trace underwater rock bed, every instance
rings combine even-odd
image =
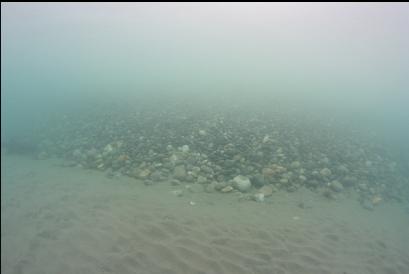
[[[149,105],[144,107],[120,110],[116,109],[96,108],[92,111],[80,113],[52,121],[41,133],[43,137],[39,147],[39,158],[54,156],[66,159],[66,165],[101,170],[111,177],[125,175],[141,180],[147,185],[163,182],[170,182],[175,185],[182,184],[197,184],[203,186],[203,191],[227,193],[236,191],[246,193],[248,199],[263,201],[273,190],[282,189],[292,192],[302,187],[308,188],[320,193],[329,199],[336,199],[339,195],[357,194],[362,205],[368,209],[387,201],[401,201],[407,192],[408,180],[401,171],[402,167],[382,143],[375,139],[370,139],[363,133],[336,122],[329,123],[325,118],[309,117],[281,111],[244,111],[239,107],[224,109],[214,107],[197,109],[182,108],[178,105],[156,106]]]

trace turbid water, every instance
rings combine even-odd
[[[211,4],[176,3],[26,4],[2,3],[1,69],[1,273],[185,273],[382,274],[409,273],[409,113],[407,108],[409,63],[409,4],[364,3],[350,4],[253,3]]]

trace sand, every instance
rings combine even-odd
[[[165,183],[147,186],[133,179],[124,177],[109,179],[102,172],[77,168],[62,167],[59,160],[53,159],[40,161],[21,156],[7,156],[2,156],[1,199],[1,272],[8,274],[31,273],[190,273],[309,273],[313,274],[328,273],[350,274],[381,273],[409,273],[409,217],[398,204],[382,204],[371,212],[360,207],[355,198],[345,196],[336,201],[330,201],[306,190],[293,193],[277,192],[264,203],[245,201],[239,202],[236,194],[206,193],[191,193],[187,191],[181,198],[171,192],[182,188]],[[297,206],[299,202],[304,202],[304,209]]]

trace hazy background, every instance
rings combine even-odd
[[[409,3],[330,3],[326,4],[274,3],[175,3],[64,3],[1,3],[1,90],[2,138],[26,133],[47,117],[60,114],[64,111],[76,111],[84,107],[91,108],[100,101],[139,101],[151,97],[210,102],[222,99],[228,102],[245,101],[253,103],[283,101],[294,107],[323,116],[335,113],[358,122],[372,124],[401,150],[408,149],[409,131]]]

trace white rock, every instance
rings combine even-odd
[[[188,151],[190,150],[188,145],[184,145],[179,149],[184,153],[190,152]]]
[[[104,151],[105,152],[107,152],[108,153],[113,151],[113,148],[111,144],[109,144],[105,146]]]
[[[254,200],[257,202],[264,202],[264,197],[265,197],[263,193],[256,193],[254,196]]]
[[[233,179],[234,185],[238,190],[242,192],[246,192],[250,190],[251,186],[252,186],[249,178],[245,176],[239,175]]]

